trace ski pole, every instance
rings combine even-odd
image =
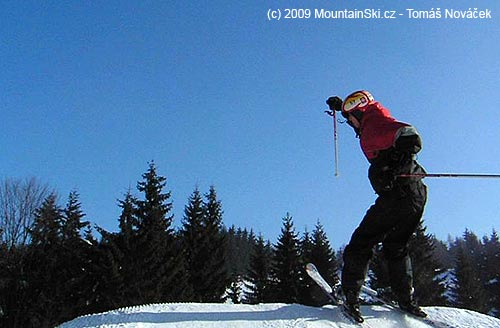
[[[407,178],[414,178],[412,177],[421,178],[475,178],[500,178],[500,174],[467,174],[445,173],[424,173],[420,174],[419,173],[415,174],[401,174],[396,177]]]
[[[336,110],[332,110],[330,111],[326,111],[324,112],[333,118],[334,139],[334,158],[335,164],[334,162],[335,168],[335,176],[337,177],[339,176],[338,161],[338,147],[337,128]]]

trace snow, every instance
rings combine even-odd
[[[89,328],[93,327],[106,328],[228,328],[236,327],[243,328],[267,327],[272,328],[353,328],[365,327],[390,328],[418,328],[432,327],[419,319],[382,306],[374,305],[361,307],[366,324],[360,325],[352,323],[343,316],[338,307],[329,305],[319,308],[293,304],[282,304],[278,303],[254,305],[232,304],[186,303],[171,303],[169,304],[155,304],[132,307],[115,310],[104,313],[84,316],[63,324],[58,328]],[[467,310],[443,307],[424,307],[430,319],[437,323],[436,327],[479,328],[491,328],[500,327],[500,319]]]

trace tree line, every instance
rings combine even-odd
[[[317,222],[312,231],[297,232],[290,214],[284,216],[280,235],[274,245],[261,234],[255,235],[253,230],[224,226],[222,205],[213,186],[204,194],[196,187],[186,203],[180,227],[174,228],[172,211],[171,192],[166,190],[166,178],[158,174],[155,164],[151,162],[137,185],[138,197],[130,191],[118,202],[121,209],[117,233],[94,227],[85,218],[78,192],[72,190],[64,205],[60,205],[55,192],[31,179],[23,181],[7,179],[0,187],[0,327],[51,327],[81,315],[141,304],[171,302],[222,302],[245,303],[282,302],[320,306],[329,302],[303,270],[306,263],[313,262],[331,285],[338,283],[338,273],[342,265],[342,250],[333,250],[321,223]],[[499,316],[500,304],[500,243],[496,231],[481,240],[468,229],[462,236],[444,243],[427,233],[422,221],[410,244],[416,295],[422,305],[446,305],[462,307]],[[382,293],[391,294],[383,253],[377,248],[370,267],[367,283]]]

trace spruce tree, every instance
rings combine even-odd
[[[338,282],[338,263],[334,252],[331,247],[327,236],[321,223],[318,221],[310,237],[308,232],[305,233],[301,243],[303,266],[310,262],[314,264],[325,279],[331,286],[335,286]],[[312,282],[310,278],[306,275],[303,279],[304,283],[304,290],[302,300],[304,304],[317,306],[326,304],[329,301],[316,284]]]
[[[67,204],[63,211],[62,238],[67,243],[78,243],[81,239],[83,230],[89,226],[89,221],[82,221],[85,215],[81,208],[81,204],[79,200],[79,195],[77,191],[72,191],[69,195]]]
[[[457,252],[455,285],[454,291],[455,297],[455,305],[459,307],[485,313],[486,311],[486,299],[478,272],[473,263],[473,258],[469,250],[464,247],[459,247]]]
[[[227,291],[227,297],[231,302],[233,304],[238,304],[242,303],[242,289],[241,287],[243,283],[242,281],[242,277],[240,276],[233,276],[232,278],[231,276],[229,287]]]
[[[444,271],[435,258],[434,251],[434,239],[432,235],[426,234],[426,228],[421,220],[415,233],[410,240],[409,245],[410,255],[412,262],[413,276],[415,292],[415,296],[418,300],[420,305],[445,305],[445,300],[443,296],[445,291],[440,274]]]
[[[207,282],[204,270],[205,266],[205,259],[209,256],[207,250],[207,241],[204,229],[204,206],[202,197],[200,191],[196,188],[191,195],[185,208],[184,213],[183,224],[181,232],[188,276],[189,285],[193,292],[192,301],[203,302],[210,287]]]
[[[331,247],[327,236],[321,223],[318,221],[312,234],[312,254],[310,255],[310,259],[323,274],[327,282],[332,286],[336,285],[339,281],[337,272],[339,268],[337,259],[335,253]]]
[[[137,269],[141,262],[140,255],[138,231],[137,204],[138,200],[129,189],[124,199],[119,201],[119,206],[122,210],[119,219],[119,233],[111,239],[111,243],[108,247],[109,267],[113,281],[112,285],[116,286],[115,293],[117,292],[117,300],[111,301],[114,303],[118,301],[121,306],[132,304],[139,302],[138,296],[140,295],[139,285],[134,282],[137,277]]]
[[[377,291],[381,296],[387,297],[391,297],[389,289],[390,283],[388,270],[386,262],[383,253],[382,248],[382,244],[377,244],[373,249],[373,255],[369,263],[368,278],[368,283],[369,287]]]
[[[500,317],[500,241],[497,232],[493,230],[489,238],[485,237],[483,242],[484,246],[484,259],[485,265],[484,269],[485,283],[488,299],[488,312],[497,317]]]
[[[60,314],[61,308],[64,308],[64,295],[63,282],[65,277],[61,273],[60,267],[62,264],[61,258],[62,246],[62,225],[63,217],[62,210],[57,203],[55,194],[51,194],[46,199],[36,213],[33,227],[30,231],[32,244],[30,245],[26,269],[28,273],[26,279],[27,287],[30,292],[29,300],[28,302],[31,306],[28,326],[39,327],[51,327],[60,322],[61,317]]]
[[[34,298],[33,291],[29,289],[28,274],[29,266],[27,266],[27,246],[23,245],[11,246],[7,243],[0,242],[0,327],[29,327],[32,321],[30,315],[33,308],[30,303]]]
[[[218,200],[215,187],[211,186],[209,191],[206,195],[206,201],[204,207],[203,223],[205,239],[205,244],[207,256],[204,260],[204,271],[209,288],[204,298],[208,302],[222,302],[224,294],[229,283],[229,276],[226,267],[227,252],[226,241],[223,232],[223,212],[221,202]]]
[[[94,290],[94,312],[101,312],[132,305],[139,304],[137,297],[138,293],[133,291],[135,286],[134,283],[128,283],[133,275],[130,267],[125,259],[131,260],[131,256],[126,257],[122,248],[119,236],[119,233],[114,234],[106,231],[98,227],[98,230],[102,236],[100,241],[94,251],[95,260],[93,262],[92,272],[98,283]]]
[[[274,301],[286,303],[298,303],[300,300],[301,284],[301,279],[303,276],[303,270],[300,258],[299,239],[294,227],[291,215],[288,213],[283,219],[283,224],[280,235],[274,249],[273,274],[273,291]]]
[[[162,302],[174,300],[182,295],[184,289],[179,274],[183,269],[183,259],[182,254],[176,246],[175,234],[172,228],[173,215],[171,213],[172,208],[171,193],[162,191],[166,185],[166,178],[158,175],[155,164],[151,161],[148,171],[142,175],[143,180],[138,183],[137,188],[145,197],[141,200],[137,200],[136,208],[137,222],[137,243],[134,249],[137,253],[133,256],[137,260],[135,288],[139,293],[138,302],[143,303]]]
[[[62,238],[61,233],[62,219],[62,210],[57,203],[57,196],[53,193],[46,198],[39,209],[36,210],[34,224],[32,229],[30,229],[31,243],[32,246],[48,247],[60,244]]]
[[[62,213],[61,236],[62,234],[61,247],[59,255],[59,273],[62,279],[61,282],[64,293],[61,301],[65,306],[59,310],[62,321],[71,319],[85,313],[92,294],[92,289],[95,284],[89,273],[91,272],[91,252],[93,246],[89,240],[84,240],[83,235],[84,231],[89,228],[89,222],[83,220],[84,216],[79,199],[79,195],[76,191],[72,191],[69,195],[67,204]]]
[[[247,276],[248,283],[246,284],[248,291],[245,298],[248,303],[255,304],[269,302],[271,299],[271,279],[272,255],[272,247],[269,242],[265,241],[263,236],[259,235],[252,252],[249,270]]]
[[[7,244],[3,242],[0,237],[0,323],[4,323],[1,325],[4,326],[6,322],[4,318],[6,309],[10,306],[9,297],[9,293],[8,289],[10,282],[12,278],[9,268],[9,264],[10,264],[8,260],[10,253],[7,248]]]
[[[137,232],[138,224],[137,215],[137,210],[136,206],[138,199],[132,195],[130,190],[125,194],[125,198],[123,200],[119,200],[119,206],[122,210],[119,219],[119,231],[124,244],[128,246],[136,236]]]
[[[250,267],[251,257],[256,240],[255,236],[252,230],[249,231],[245,228],[237,228],[233,225],[228,229],[223,229],[224,237],[226,241],[226,254],[227,258],[226,265],[226,271],[231,276],[237,275],[244,276],[248,271]]]
[[[95,292],[96,296],[96,307],[102,311],[120,307],[128,306],[140,303],[139,295],[142,293],[137,289],[141,286],[135,282],[138,278],[136,267],[140,266],[137,234],[137,212],[136,208],[137,198],[133,196],[129,190],[123,200],[118,200],[118,204],[121,209],[121,214],[119,218],[119,231],[115,234],[98,227],[98,230],[102,236],[95,253],[97,257],[94,263],[94,270],[99,282]]]
[[[312,239],[311,234],[306,228],[301,239],[300,238],[299,244],[302,260],[305,264],[310,262],[314,263],[313,256],[313,243]]]
[[[300,302],[301,304],[313,306],[314,305],[321,305],[317,298],[325,295],[320,294],[316,294],[319,288],[316,283],[313,282],[307,274],[305,270],[300,271],[302,274],[299,295],[300,293]],[[302,267],[311,262],[314,263],[313,254],[313,245],[312,238],[310,233],[306,228],[301,239],[299,241],[300,259],[300,263]]]

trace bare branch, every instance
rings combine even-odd
[[[32,226],[36,209],[41,205],[43,201],[51,192],[48,186],[40,183],[35,177],[22,179],[6,178],[0,181],[0,242],[6,244],[8,248],[26,244],[29,240],[29,229]]]

